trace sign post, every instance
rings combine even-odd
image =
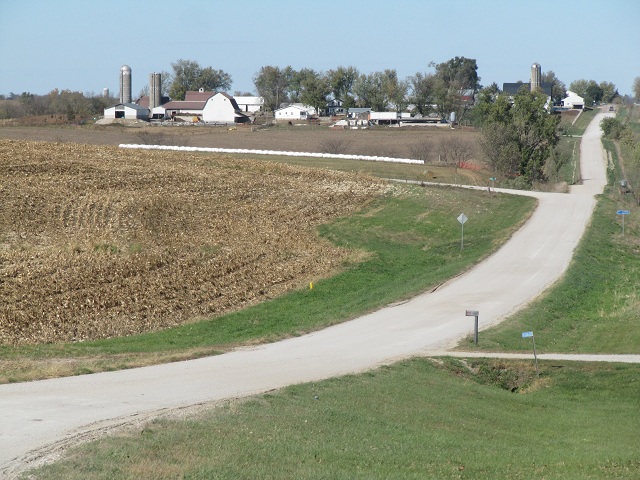
[[[463,249],[464,243],[464,225],[468,219],[464,213],[461,213],[457,218],[457,219],[461,225],[462,229],[461,240],[461,249]]]
[[[630,211],[628,210],[619,210],[618,209],[617,214],[622,216],[622,234],[624,237],[625,225],[625,216],[630,214]]]
[[[496,177],[492,177],[489,179],[492,183],[492,187],[490,187],[495,189],[495,181],[497,180]]]
[[[533,331],[529,331],[527,332],[522,332],[522,338],[526,338],[530,337],[532,338],[533,346],[534,357],[535,361],[536,373],[539,378],[539,373],[537,357],[536,349],[535,344],[535,340],[534,336]]]
[[[478,323],[479,311],[475,310],[466,310],[465,316],[473,316],[475,317],[474,338],[474,342],[477,347],[478,343]]]

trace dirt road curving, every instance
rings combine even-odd
[[[123,371],[0,386],[0,477],[9,478],[26,467],[55,456],[59,450],[105,429],[172,409],[254,394],[301,382],[306,382],[364,370],[405,357],[445,350],[471,331],[473,322],[465,316],[465,308],[481,311],[481,328],[497,323],[535,297],[562,275],[590,219],[595,203],[594,195],[601,193],[606,181],[605,158],[600,139],[599,123],[604,114],[598,114],[585,133],[581,148],[583,184],[572,188],[571,194],[526,193],[539,198],[539,206],[528,223],[494,255],[467,273],[447,283],[434,292],[421,295],[409,301],[315,333],[262,346],[241,349],[224,355],[190,361]]]

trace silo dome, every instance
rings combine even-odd
[[[130,75],[131,71],[131,68],[127,65],[123,65],[121,68],[121,72],[124,74],[129,73]]]

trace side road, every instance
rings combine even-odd
[[[263,392],[297,383],[308,382],[365,370],[403,358],[448,349],[473,329],[464,309],[481,310],[481,329],[499,322],[534,298],[562,275],[592,215],[596,195],[602,192],[606,183],[605,156],[601,144],[599,123],[605,113],[595,117],[582,139],[581,158],[583,185],[572,187],[571,194],[527,193],[539,198],[539,205],[529,221],[495,254],[465,274],[443,285],[434,292],[423,294],[411,300],[311,334],[266,345],[244,348],[219,356],[144,368],[18,384],[0,385],[0,477],[9,478],[27,466],[43,461],[60,446],[76,443],[102,429],[149,417],[159,412]]]

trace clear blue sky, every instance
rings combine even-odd
[[[630,93],[634,78],[640,75],[640,1],[636,0],[307,0],[245,0],[239,1],[151,0],[0,0],[0,94],[28,92],[43,95],[55,88],[100,93],[105,86],[117,97],[120,66],[127,63],[132,69],[132,89],[135,97],[148,82],[149,72],[171,71],[171,63],[181,58],[228,72],[233,80],[231,91],[254,91],[252,76],[264,65],[322,70],[351,65],[363,73],[395,68],[401,78],[420,72],[432,72],[429,62],[441,63],[457,56],[476,59],[482,84],[528,81],[531,63],[540,62],[543,72],[551,70],[567,85],[578,79],[613,82],[621,94]]]

